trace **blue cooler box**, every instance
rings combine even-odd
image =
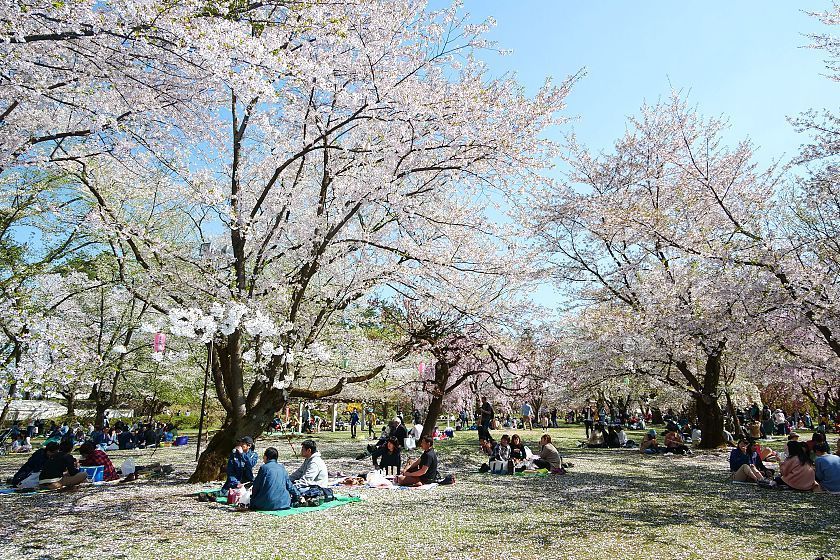
[[[104,475],[104,467],[100,465],[96,466],[79,466],[80,471],[85,472],[87,476],[89,482],[102,482]]]

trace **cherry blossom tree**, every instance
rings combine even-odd
[[[88,135],[60,145],[60,157],[32,162],[56,166],[72,177],[96,208],[88,217],[86,230],[103,238],[118,261],[124,285],[150,307],[169,316],[171,332],[212,345],[212,373],[216,395],[226,412],[224,427],[213,437],[197,468],[194,480],[217,479],[234,439],[243,434],[259,435],[266,421],[291,398],[313,399],[339,393],[344,386],[373,378],[389,366],[383,362],[362,373],[327,375],[301,383],[312,364],[329,362],[320,340],[339,325],[348,306],[379,286],[398,287],[451,269],[467,275],[494,272],[500,247],[516,247],[506,226],[495,225],[484,208],[488,203],[502,212],[511,196],[536,184],[557,148],[543,137],[543,129],[556,123],[572,79],[558,86],[549,83],[530,98],[512,77],[492,78],[475,54],[487,45],[482,36],[488,25],[471,26],[456,8],[430,13],[422,1],[369,1],[350,3],[262,4],[231,14],[184,13],[173,7],[171,27],[155,25],[154,48],[161,32],[178,31],[174,47],[142,68],[150,79],[168,80],[171,64],[175,87],[189,77],[188,103],[162,107],[148,101],[134,124],[115,110],[108,128],[123,131],[103,150]],[[389,359],[400,360],[409,350],[401,347]],[[25,49],[17,55],[37,57]]]
[[[727,348],[756,330],[752,319],[777,303],[779,295],[766,288],[765,272],[725,257],[754,243],[778,178],[775,169],[759,170],[752,160],[752,147],[745,141],[730,149],[721,140],[724,121],[702,118],[675,94],[669,101],[643,107],[640,116],[631,118],[627,132],[609,153],[593,154],[570,140],[569,178],[546,193],[538,193],[534,203],[540,208],[531,223],[551,259],[551,274],[561,285],[571,284],[580,300],[622,315],[624,332],[644,341],[645,356],[632,362],[634,369],[648,361],[656,365],[643,369],[683,389],[695,399],[704,445],[712,448],[722,443],[723,416],[718,400],[721,395],[721,368]],[[705,257],[714,252],[718,258]]]

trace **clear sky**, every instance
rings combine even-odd
[[[727,136],[733,143],[748,136],[757,147],[756,159],[763,164],[792,158],[807,139],[796,133],[786,119],[810,108],[840,108],[840,86],[825,77],[824,52],[806,47],[811,43],[806,34],[835,32],[804,11],[823,11],[831,8],[830,0],[708,0],[691,2],[594,0],[588,1],[534,0],[464,0],[464,8],[475,22],[492,15],[498,23],[487,37],[514,53],[506,56],[483,55],[495,76],[512,70],[533,93],[548,75],[559,81],[585,67],[587,75],[575,85],[568,99],[567,115],[577,117],[571,125],[580,141],[594,150],[608,149],[624,131],[627,116],[636,113],[643,102],[667,97],[672,88],[687,93],[689,102],[697,106],[703,115],[728,117],[731,127]],[[554,308],[561,299],[555,288],[544,285],[534,293],[535,302]],[[449,3],[432,0],[433,7]]]
[[[698,106],[702,114],[729,117],[733,140],[749,136],[760,149],[758,156],[762,162],[793,155],[804,140],[796,134],[785,119],[809,108],[838,107],[840,87],[824,76],[823,52],[805,48],[810,42],[806,34],[830,31],[818,20],[803,12],[829,10],[830,0],[766,0],[732,1],[708,0],[693,2],[656,1],[464,0],[464,7],[476,21],[492,15],[498,23],[489,36],[503,48],[515,51],[510,56],[485,56],[495,74],[513,70],[533,92],[547,75],[559,80],[585,66],[588,75],[578,83],[568,98],[568,114],[580,117],[573,125],[579,139],[592,148],[607,148],[623,131],[626,116],[637,111],[645,100],[652,102],[669,94],[671,87],[689,93],[689,101]]]

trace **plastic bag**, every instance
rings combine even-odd
[[[136,467],[135,463],[134,458],[130,457],[124,460],[120,469],[123,476],[127,476],[136,472]]]
[[[490,472],[493,474],[508,474],[508,461],[492,460],[489,462],[490,468]]]
[[[379,471],[372,471],[367,474],[366,479],[367,484],[374,487],[389,486],[393,484]]]
[[[227,500],[227,505],[234,505],[240,502],[241,496],[243,495],[245,488],[234,488],[232,487],[228,489]]]
[[[415,438],[411,437],[408,437],[404,439],[404,448],[407,450],[415,449],[416,445],[416,443]]]
[[[250,504],[251,492],[250,488],[241,488],[239,496],[237,503],[243,506],[247,506]]]

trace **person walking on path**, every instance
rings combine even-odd
[[[376,422],[376,414],[370,409],[367,415],[368,431],[369,438],[372,439],[374,438],[374,426]]]
[[[360,421],[359,415],[355,408],[352,411],[350,419],[351,434],[351,438],[354,439],[357,437],[357,428]]]

